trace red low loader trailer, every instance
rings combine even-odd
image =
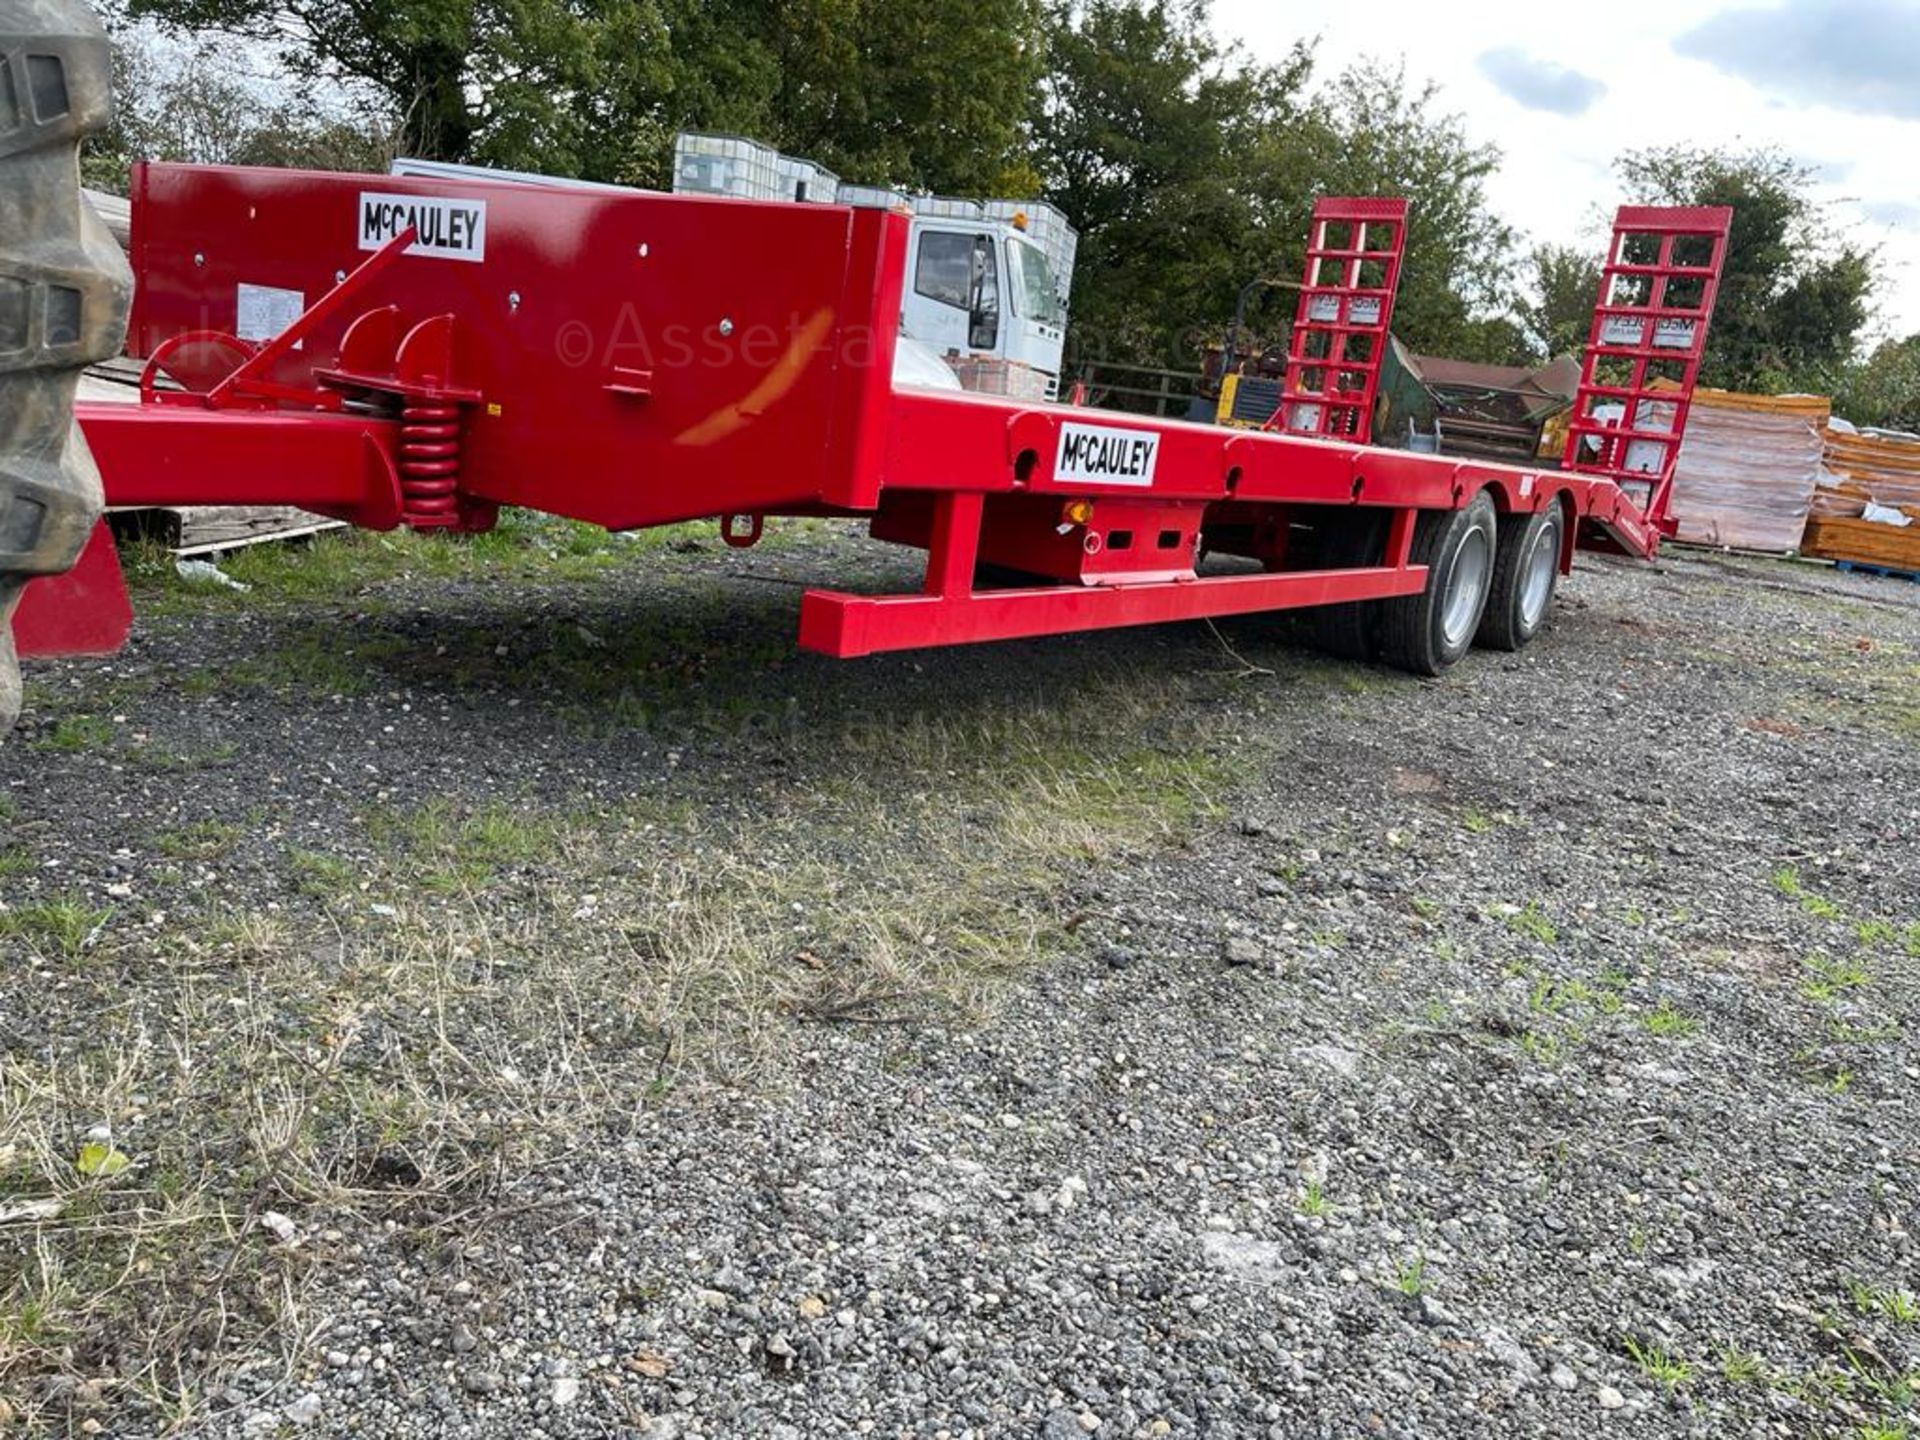
[[[1359,225],[1340,237],[1315,224],[1315,360],[1290,382],[1287,402],[1310,426],[1238,430],[894,384],[908,218],[885,210],[496,183],[151,164],[133,174],[129,353],[147,360],[139,403],[75,408],[112,506],[291,504],[374,529],[486,530],[504,505],[525,507],[619,530],[716,517],[729,544],[751,545],[767,515],[863,517],[876,537],[926,551],[924,583],[913,593],[805,592],[799,644],[834,657],[1313,606],[1323,641],[1341,652],[1435,675],[1480,643],[1517,649],[1541,628],[1556,580],[1581,545],[1649,557],[1666,529],[1666,498],[1724,251],[1729,211],[1625,208],[1619,213],[1563,468],[1523,468],[1369,447],[1348,403],[1373,367],[1341,364],[1348,335],[1381,333],[1392,290],[1362,262],[1385,242]],[[28,586],[19,636],[27,653],[99,652],[125,637],[126,614],[111,546],[97,536],[79,572]],[[1026,578],[989,587],[982,572]]]

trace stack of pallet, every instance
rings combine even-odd
[[[1839,421],[1830,432],[1825,458],[1826,477],[1816,496],[1801,548],[1804,554],[1873,569],[1920,575],[1920,437],[1885,431],[1859,432]]]
[[[1824,396],[1768,396],[1700,388],[1695,392],[1675,470],[1670,512],[1678,526],[1677,538],[1687,543],[1788,553],[1799,545],[1819,476],[1831,404]]]
[[[949,355],[945,361],[957,376],[963,389],[982,394],[1034,401],[1048,400],[1051,378],[1047,374],[1021,362],[978,356]]]

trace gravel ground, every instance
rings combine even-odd
[[[67,1215],[8,1223],[0,1392],[29,1424],[110,1434],[506,1436],[1850,1436],[1920,1436],[1920,1215],[1920,588],[1805,566],[1679,554],[1647,567],[1583,559],[1546,637],[1520,657],[1477,655],[1439,683],[1321,661],[1272,622],[1180,627],[837,665],[788,652],[799,576],[904,573],[858,539],[816,530],[744,557],[686,544],[567,581],[384,573],[339,595],[146,596],[155,615],[121,661],[32,668],[28,727],[0,759],[18,861],[0,872],[0,946],[19,953],[4,1021],[0,1209],[55,1185]],[[646,994],[643,1019],[603,1034],[638,975],[680,953],[653,926],[696,911],[708,953],[765,952],[767,969]],[[254,1053],[280,1088],[314,1086],[290,1120],[262,1100],[233,1122],[180,1076],[199,1042]],[[88,1310],[46,1275],[81,1268],[90,1216],[158,1268],[114,1271],[133,1308]],[[447,1012],[411,992],[398,925],[462,970],[524,952]],[[180,1271],[145,1225],[185,1187],[216,1237]],[[432,1117],[331,1104],[355,1073],[430,1099]],[[48,1179],[88,1136],[129,1168]],[[171,1346],[105,1338],[182,1312]],[[355,974],[356,1000],[297,988]],[[627,946],[594,963],[613,918]]]

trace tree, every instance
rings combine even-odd
[[[1049,196],[1081,232],[1071,334],[1082,353],[1142,363],[1192,364],[1192,336],[1224,329],[1241,285],[1271,268],[1278,257],[1250,183],[1249,165],[1267,134],[1298,122],[1311,56],[1299,48],[1281,66],[1258,66],[1217,43],[1208,28],[1205,0],[1056,0],[1048,12],[1049,64],[1032,119],[1036,161]]]
[[[1516,310],[1538,350],[1548,358],[1580,355],[1588,337],[1601,279],[1599,256],[1580,247],[1553,245],[1535,246],[1528,258],[1532,284],[1531,294],[1523,298]]]
[[[1513,233],[1488,207],[1483,183],[1498,165],[1499,151],[1470,141],[1458,116],[1440,111],[1437,86],[1410,87],[1403,69],[1363,62],[1344,71],[1318,93],[1301,128],[1267,136],[1267,146],[1280,153],[1297,148],[1307,156],[1304,202],[1316,194],[1405,196],[1409,202],[1406,243],[1394,322],[1395,333],[1415,351],[1494,363],[1519,363],[1530,357],[1523,337],[1509,316],[1519,301],[1512,262]],[[1281,162],[1275,170],[1289,184],[1298,166]]]
[[[1241,287],[1258,276],[1296,280],[1316,195],[1405,195],[1411,202],[1395,330],[1414,347],[1471,359],[1525,359],[1527,346],[1510,320],[1511,234],[1486,207],[1482,185],[1498,154],[1469,142],[1457,118],[1439,111],[1433,88],[1409,90],[1403,73],[1368,65],[1353,66],[1313,91],[1313,52],[1299,45],[1279,65],[1260,65],[1213,37],[1205,0],[1055,0],[1048,12],[1051,63],[1032,123],[1039,163],[1049,194],[1082,231],[1072,330],[1079,348],[1120,360],[1190,367],[1196,344],[1223,334]]]
[[[404,150],[430,158],[488,160],[505,165],[544,165],[571,174],[589,138],[590,96],[628,83],[629,71],[648,68],[657,47],[646,43],[663,33],[655,0],[383,0],[377,4],[342,3],[338,0],[125,0],[130,17],[152,19],[175,33],[226,32],[272,47],[287,71],[312,86],[329,82],[356,86],[376,95]]]
[[[409,154],[631,183],[664,184],[672,135],[680,127],[742,132],[863,180],[985,193],[1035,181],[1023,161],[1025,110],[1043,59],[1036,0],[976,0],[965,6],[904,6],[880,0],[383,0],[378,4],[344,4],[337,0],[125,0],[133,17],[150,17],[178,33],[221,29],[273,46],[287,70],[311,82],[333,81],[371,91]]]
[[[1734,212],[1721,283],[1702,370],[1703,383],[1726,388],[1770,392],[1798,389],[1826,391],[1844,374],[1869,316],[1869,302],[1875,279],[1873,252],[1839,242],[1810,192],[1813,173],[1794,159],[1772,150],[1737,152],[1680,146],[1636,152],[1620,162],[1623,174],[1638,200],[1659,205],[1732,205]]]
[[[717,129],[746,134],[862,182],[982,195],[1031,189],[1036,179],[1025,162],[1027,105],[1044,60],[1037,0],[976,0],[966,5],[905,5],[869,0],[667,0],[665,77],[643,76],[621,105],[627,123],[667,137],[680,128]]]
[[[1920,332],[1900,340],[1890,339],[1881,343],[1864,362],[1852,368],[1835,393],[1835,413],[1857,424],[1920,432]]]
[[[85,141],[82,163],[86,184],[115,193],[125,193],[130,163],[141,158],[208,164],[262,165],[325,170],[380,170],[395,153],[392,138],[363,117],[327,111],[261,85],[215,42],[202,40],[179,50],[160,47],[144,29],[121,29],[113,53],[114,117],[108,130]]]

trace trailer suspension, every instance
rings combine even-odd
[[[458,404],[410,397],[403,403],[398,464],[403,522],[414,529],[443,528],[459,525],[460,411]]]

